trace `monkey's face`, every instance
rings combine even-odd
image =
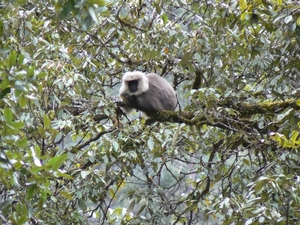
[[[138,80],[130,80],[132,81],[128,81],[128,87],[131,93],[135,93],[138,89]]]

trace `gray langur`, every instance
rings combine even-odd
[[[145,74],[143,72],[136,71],[132,72],[126,72],[122,79],[122,84],[119,90],[120,95],[128,106],[129,107],[121,107],[128,113],[134,108],[142,111],[146,113],[154,113],[163,110],[175,110],[178,102],[176,94],[173,88],[170,83],[163,78],[158,75],[153,73]]]

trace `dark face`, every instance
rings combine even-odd
[[[135,93],[138,89],[138,80],[131,80],[133,81],[128,81],[128,87],[131,93]]]

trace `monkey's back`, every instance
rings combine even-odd
[[[169,82],[163,78],[158,75],[153,73],[148,73],[150,74],[146,74],[146,76],[149,80],[149,89],[148,91],[141,94],[142,96],[143,101],[139,101],[138,103],[141,107],[142,112],[143,110],[147,111],[154,112],[162,110],[175,110],[175,109],[177,105],[177,99],[176,94],[173,88]]]

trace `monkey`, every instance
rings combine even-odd
[[[163,110],[175,110],[177,106],[178,102],[176,93],[171,84],[165,79],[154,73],[150,73],[146,74],[142,72],[138,71],[132,72],[126,72],[122,79],[122,84],[119,90],[119,94],[123,99],[127,103],[128,107],[122,107],[126,113],[130,113],[133,108],[137,109],[145,113],[151,114]]]

